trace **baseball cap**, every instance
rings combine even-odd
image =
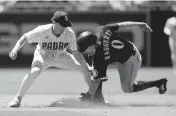
[[[56,11],[53,16],[52,19],[53,20],[58,23],[62,26],[64,27],[68,27],[72,26],[71,20],[70,22],[68,19],[68,14],[66,12],[62,11]]]

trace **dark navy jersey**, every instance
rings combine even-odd
[[[98,28],[98,30],[97,30],[100,35],[99,34],[96,48],[96,52],[95,55],[93,59],[93,65],[95,69],[98,73],[97,77],[94,78],[99,78],[104,77],[106,76],[106,72],[108,65],[114,62],[116,62],[123,63],[127,61],[135,51],[134,52],[134,47],[132,43],[128,40],[120,36],[117,31],[119,27],[117,26],[119,25],[106,25]],[[109,32],[111,34],[106,34]]]
[[[119,27],[118,24],[107,24],[109,25],[100,26],[97,30],[97,35],[96,35],[98,39],[96,45],[96,51],[94,56],[88,56],[84,55],[87,62],[91,65],[93,64],[95,72],[97,72],[96,76],[93,78],[102,78],[106,76],[106,73],[108,65],[115,62],[123,63],[127,61],[135,51],[134,52],[134,47],[132,43],[128,40],[120,36],[117,31],[118,31]]]

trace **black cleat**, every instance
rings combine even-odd
[[[81,97],[79,97],[80,101],[86,102],[90,102],[90,100],[91,100],[93,96],[88,93],[81,93]]]
[[[160,80],[159,79],[159,84],[158,89],[159,87],[159,92],[160,94],[164,94],[167,90],[167,81],[169,81],[165,78],[164,78]]]
[[[80,101],[82,102],[94,104],[98,104],[97,105],[101,104],[102,105],[107,103],[105,102],[109,103],[106,101],[105,101],[103,96],[93,96],[88,93],[81,93],[81,97],[79,97]]]
[[[16,97],[10,102],[9,106],[12,107],[20,107],[22,98],[20,97]]]

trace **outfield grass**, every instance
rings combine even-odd
[[[49,69],[42,73],[42,74],[35,82],[28,91],[23,100],[21,108],[9,108],[8,104],[13,98],[17,91],[24,76],[30,69],[6,69],[0,69],[1,79],[0,84],[0,116],[26,116],[30,115],[36,116],[40,115],[45,116],[80,116],[158,116],[176,116],[176,85],[175,87],[176,79],[176,74],[175,76],[170,68],[142,68],[139,72],[137,80],[155,80],[160,78],[167,77],[168,79],[168,89],[167,93],[163,95],[159,95],[157,88],[148,89],[148,90],[136,93],[128,94],[123,93],[120,87],[119,76],[117,70],[113,69],[108,69],[108,74],[109,78],[108,82],[104,83],[103,90],[105,97],[110,103],[105,105],[97,105],[82,103],[78,100],[79,94],[83,92],[87,91],[88,88],[81,73],[74,71],[70,71],[55,69]]]

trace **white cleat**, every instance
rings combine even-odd
[[[20,97],[16,97],[10,102],[9,106],[12,107],[20,107],[21,103],[21,98]]]

